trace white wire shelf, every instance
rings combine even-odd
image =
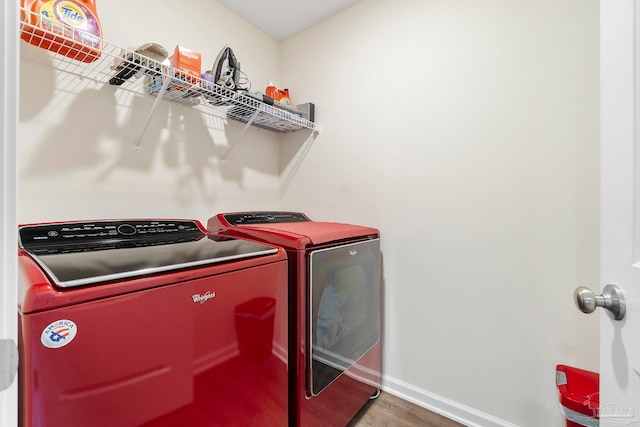
[[[294,132],[305,128],[318,132],[315,122],[303,118],[303,113],[295,113],[270,105],[244,91],[234,91],[195,76],[186,76],[165,62],[160,62],[96,37],[88,36],[75,29],[57,24],[49,25],[36,19],[29,19],[33,14],[23,9],[20,27],[22,40],[49,51],[47,64],[59,71],[104,84],[116,85],[119,89],[161,98],[168,101],[185,105],[209,115],[224,119],[229,119],[277,132]],[[35,56],[28,57],[23,54],[24,59],[39,61]],[[155,108],[155,103],[145,129]]]

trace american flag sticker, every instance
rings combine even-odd
[[[48,325],[43,331],[41,335],[41,341],[44,346],[50,348],[59,348],[67,345],[74,339],[77,333],[77,326],[73,321],[64,319],[62,320],[58,320]]]

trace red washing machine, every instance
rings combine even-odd
[[[20,327],[19,410],[20,425],[25,427],[226,426],[285,426],[288,418],[287,329],[287,254],[279,247],[240,239],[208,236],[199,222],[187,220],[144,220],[53,223],[21,226],[19,251],[20,291],[19,322]]]
[[[381,354],[380,334],[381,326],[381,262],[379,232],[373,228],[346,224],[312,221],[302,213],[284,212],[247,212],[219,214],[208,219],[207,230],[216,235],[248,238],[286,248],[289,261],[290,328],[289,343],[290,388],[289,402],[291,426],[345,426],[372,397],[377,395],[380,386]]]

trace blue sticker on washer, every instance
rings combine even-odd
[[[48,325],[43,331],[41,335],[41,341],[44,346],[50,348],[60,348],[70,343],[75,337],[77,333],[77,326],[73,321],[64,319],[62,320],[58,320]]]

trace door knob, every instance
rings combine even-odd
[[[608,310],[608,314],[615,320],[621,320],[625,317],[626,311],[626,304],[622,290],[616,285],[609,284],[605,286],[601,295],[596,295],[593,291],[586,287],[579,287],[574,291],[575,302],[578,308],[584,313],[592,313],[598,307],[602,307]]]

